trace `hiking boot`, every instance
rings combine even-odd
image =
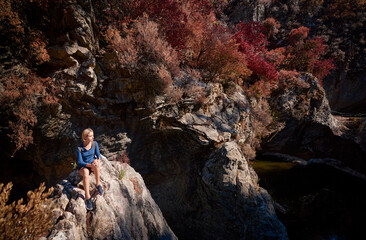
[[[98,185],[97,188],[100,195],[103,195],[104,193],[103,187],[100,185]]]
[[[93,210],[93,206],[91,198],[87,199],[85,202],[87,211],[88,210]]]

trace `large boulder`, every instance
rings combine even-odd
[[[56,185],[53,198],[54,225],[47,239],[177,239],[165,220],[159,208],[151,196],[149,191],[146,187],[142,178],[134,169],[125,163],[113,162],[103,159],[101,169],[101,183],[105,191],[103,196],[99,195],[95,187],[95,181],[93,173],[90,177],[91,183],[91,192],[94,210],[90,211],[86,210],[84,201],[85,197],[81,178],[76,170],[71,173],[67,179]]]
[[[201,236],[205,239],[287,239],[287,233],[285,227],[277,218],[272,200],[267,191],[258,185],[258,177],[246,160],[235,142],[227,142],[223,146],[210,156],[203,169],[200,191],[198,193],[203,206],[198,211],[197,216],[198,224],[205,234]],[[224,226],[224,219],[230,220],[229,226]]]

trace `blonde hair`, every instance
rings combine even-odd
[[[83,142],[87,136],[90,132],[94,132],[93,131],[91,128],[87,128],[83,130],[82,135],[82,137],[81,135]]]

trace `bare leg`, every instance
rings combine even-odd
[[[94,165],[93,163],[92,171],[94,172],[96,181],[96,186],[99,186],[100,184],[100,160],[97,159],[92,162],[96,164]]]
[[[95,177],[96,181],[96,185],[97,187],[100,183],[100,167],[98,166],[99,167],[95,167],[94,170]]]
[[[89,178],[89,170],[86,168],[82,168],[79,172],[80,175],[83,176],[83,182],[85,193],[85,199],[89,199],[91,197],[90,195]]]

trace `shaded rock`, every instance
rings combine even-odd
[[[364,180],[366,184],[366,176],[350,168],[341,161],[334,159],[324,158],[326,159],[309,159],[311,160],[307,163],[311,165],[312,164],[326,165],[344,173],[352,177],[356,178],[360,178],[360,180]]]
[[[363,158],[365,152],[355,140],[354,136],[350,136],[345,125],[331,114],[331,110],[324,91],[315,78],[308,74],[302,76],[303,80],[310,84],[310,88],[299,87],[287,89],[283,92],[276,92],[274,98],[277,100],[272,102],[272,107],[277,111],[280,121],[286,122],[285,127],[274,136],[271,136],[271,140],[262,146],[262,152],[277,152],[296,156],[307,160],[318,157],[325,158],[335,158],[341,160],[352,168],[364,173],[366,172],[366,164]]]
[[[341,74],[338,76],[335,74],[327,79],[324,84],[324,87],[327,93],[328,98],[333,110],[341,112],[352,113],[366,113],[366,94],[365,96],[366,88],[366,73],[361,70],[351,72],[352,73],[345,72],[345,70],[340,70]]]
[[[279,152],[299,157],[309,161],[310,158],[323,157],[336,158],[345,162],[349,166],[354,169],[361,172],[365,172],[366,166],[363,157],[365,153],[353,140],[334,135],[334,133],[326,126],[313,122],[289,120],[286,124],[286,127],[273,138],[270,142],[264,144],[261,151],[266,152]]]
[[[94,210],[87,212],[84,201],[85,195],[82,185],[81,179],[76,170],[71,173],[68,178],[56,186],[53,197],[54,211],[55,217],[57,221],[51,230],[48,239],[127,239],[177,239],[166,222],[159,208],[151,197],[149,190],[147,189],[141,176],[133,168],[126,164],[122,164],[118,162],[110,162],[103,158],[101,170],[101,183],[106,192],[103,196],[99,195],[95,189],[95,179],[93,173],[90,177],[91,183],[91,192]]]
[[[153,196],[173,230],[180,239],[287,239],[286,230],[276,216],[271,199],[267,192],[257,185],[257,177],[253,169],[249,166],[236,142],[244,142],[251,137],[249,114],[249,104],[242,89],[238,88],[230,95],[226,95],[220,85],[208,84],[206,88],[207,100],[204,104],[196,106],[194,102],[185,99],[177,104],[168,104],[161,101],[156,108],[155,112],[147,118],[138,115],[134,118],[126,118],[127,132],[132,141],[127,150],[131,163],[143,176]]]
[[[317,79],[310,74],[305,73],[298,80],[309,84],[309,87],[305,86],[297,86],[292,88],[280,89],[275,92],[272,96],[274,101],[271,101],[272,108],[276,110],[281,120],[284,121],[291,119],[310,121],[316,123],[327,126],[332,130],[335,135],[341,135],[343,126],[331,113],[331,109],[323,88],[319,84]]]
[[[287,239],[287,233],[285,228],[276,216],[274,207],[271,198],[268,193],[257,184],[257,177],[255,173],[249,166],[237,145],[233,142],[227,142],[214,154],[210,156],[204,167],[202,179],[203,181],[201,200],[206,204],[202,204],[203,208],[198,214],[204,222],[200,227],[205,229],[205,239],[270,239]],[[215,224],[226,218],[230,219],[230,232],[224,232],[219,229],[223,226]],[[216,211],[206,211],[211,208]]]
[[[63,17],[62,21],[61,19],[62,28],[68,31],[62,31],[68,33],[70,39],[77,41],[78,45],[79,45],[88,49],[92,52],[95,53],[98,48],[98,40],[95,36],[95,28],[94,30],[95,22],[95,16],[93,7],[91,1],[87,1],[83,4],[79,4],[74,2],[68,4],[68,8],[73,10],[67,12]]]

